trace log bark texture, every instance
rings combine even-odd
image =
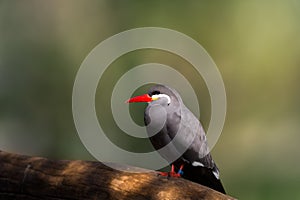
[[[115,170],[99,162],[85,161],[49,160],[45,158],[20,155],[0,151],[0,199],[10,200],[15,199],[35,200],[40,199],[52,200],[71,199],[97,199],[104,200],[108,199],[115,200],[123,199],[136,200],[164,200],[162,199],[175,200],[193,199],[197,200],[202,199],[222,200],[234,198],[220,193],[204,186],[190,182],[181,178],[168,178],[157,176],[156,172],[138,173],[131,173]]]

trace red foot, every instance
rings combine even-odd
[[[177,174],[174,169],[174,165],[171,166],[171,171],[169,172],[159,172],[159,175],[167,177],[174,177],[178,178],[181,177],[181,173],[182,173],[183,166],[181,166],[179,171]]]
[[[181,175],[177,173],[173,172],[174,173],[170,172],[159,172],[160,177],[161,176],[170,177],[178,177],[176,178],[181,177]]]

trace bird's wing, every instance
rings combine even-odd
[[[193,114],[189,109],[182,105],[182,112],[181,117],[183,128],[182,134],[185,141],[190,144],[190,145],[186,152],[182,155],[181,159],[186,163],[184,170],[183,177],[194,182],[201,183],[199,184],[205,185],[225,194],[225,191],[219,177],[219,171],[209,152],[209,149],[207,144],[205,132],[200,122]]]
[[[182,157],[183,159],[187,161],[191,164],[195,166],[201,166],[206,167],[211,169],[215,168],[214,162],[209,152],[209,149],[207,144],[205,132],[200,122],[189,109],[182,105],[182,109],[180,114],[174,113],[171,119],[173,121],[181,121],[180,126],[175,127],[177,129],[181,129],[180,134],[182,134],[181,140],[183,145],[189,145],[188,149],[185,152]],[[174,129],[174,126],[172,127],[168,127],[169,130],[166,132],[169,134],[173,134],[169,137],[174,138],[177,131],[169,129]]]

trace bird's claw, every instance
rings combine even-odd
[[[180,178],[183,173],[182,168],[183,170],[183,165],[181,165],[181,166],[177,173],[176,174],[174,166],[172,163],[171,171],[169,172],[160,172],[159,171],[158,176],[163,176],[168,178],[173,177]]]
[[[181,174],[180,173],[170,172],[160,172],[156,175],[159,176],[163,176],[168,178],[172,177],[176,177],[177,178],[181,177]]]

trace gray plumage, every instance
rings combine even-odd
[[[184,164],[184,170],[183,178],[202,184],[224,193],[226,193],[219,179],[219,171],[209,152],[205,132],[200,122],[188,108],[184,104],[178,92],[173,89],[163,85],[154,85],[148,92],[149,96],[164,94],[170,96],[170,103],[168,98],[160,98],[149,103],[145,111],[145,125],[148,125],[147,130],[150,136],[151,143],[154,147],[163,157],[165,159],[173,164],[178,169],[181,164]],[[172,160],[176,155],[178,158],[178,155],[182,155],[176,160]],[[155,130],[155,128],[160,127],[160,130]],[[171,139],[173,142],[169,146]],[[164,120],[166,114],[166,122]],[[152,132],[159,132],[156,134]]]

